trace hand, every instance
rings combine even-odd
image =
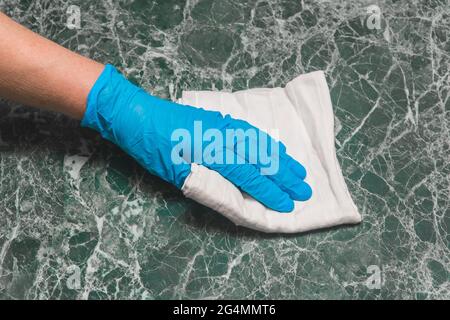
[[[160,99],[150,95],[124,78],[113,66],[107,65],[93,86],[88,96],[86,111],[82,120],[82,125],[96,130],[105,138],[115,143],[139,162],[147,170],[181,189],[185,180],[190,173],[191,162],[196,162],[216,171],[245,192],[271,209],[282,212],[291,212],[294,207],[293,200],[305,201],[311,197],[311,188],[303,181],[306,175],[304,167],[288,155],[283,144],[276,141],[266,134],[244,121],[221,115],[220,113],[183,105]],[[225,138],[227,130],[254,130],[256,135],[243,139],[235,139],[232,144],[226,143],[212,145],[215,152],[204,155],[206,150],[211,150],[211,144],[202,140],[198,148],[198,143],[179,142],[176,138],[181,133],[196,134],[196,125],[200,125],[203,132],[213,129],[213,133],[221,133]],[[277,161],[277,171],[268,175],[263,174],[267,167],[260,154],[270,156]],[[262,147],[261,141],[265,136],[270,141]],[[230,154],[235,161],[227,161]],[[215,159],[220,161],[210,161]]]

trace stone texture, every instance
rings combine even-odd
[[[421,299],[450,298],[449,266],[450,260],[450,6],[447,0],[411,1],[377,1],[382,17],[379,29],[369,29],[368,1],[253,0],[55,1],[0,0],[0,9],[31,29],[71,49],[103,62],[115,64],[132,80],[157,95],[174,99],[185,89],[237,90],[261,86],[270,87],[282,85],[299,74],[321,69],[326,71],[335,110],[337,152],[351,193],[364,219],[361,225],[288,236],[264,234],[236,227],[218,214],[184,198],[178,190],[148,174],[123,152],[75,122],[60,115],[39,111],[4,101],[0,105],[0,299],[114,298],[133,299],[183,298],[368,299]],[[80,28],[67,28],[70,4],[80,6]]]

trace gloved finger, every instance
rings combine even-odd
[[[292,172],[299,178],[303,180],[306,178],[307,173],[305,167],[286,153],[283,154],[279,156],[282,158],[282,162],[288,167],[289,167]]]
[[[273,181],[284,191],[289,194],[292,199],[300,201],[306,201],[311,197],[312,193],[312,189],[303,179],[306,175],[306,170],[298,163],[299,169],[292,166],[293,159],[286,154],[280,157],[280,161],[278,169],[275,173],[266,175],[268,178]],[[294,170],[297,170],[296,174],[293,174]],[[264,173],[263,169],[260,170]]]
[[[255,164],[259,167],[263,167],[265,165],[263,156],[270,156],[274,158],[279,156],[283,166],[287,167],[297,176],[303,180],[306,176],[306,170],[301,164],[286,153],[286,147],[281,141],[277,141],[267,133],[255,127],[249,123],[243,120],[231,118],[231,126],[235,129],[242,129],[245,134],[235,134],[235,140],[233,146],[235,152],[246,159],[250,163]],[[264,148],[267,150],[259,150],[259,148]],[[255,154],[250,154],[256,150]]]
[[[235,152],[240,156],[245,158],[247,162],[253,164],[266,176],[275,183],[293,199],[303,201],[307,200],[312,196],[312,191],[309,185],[302,180],[306,177],[306,170],[301,164],[286,153],[286,147],[280,142],[275,141],[271,136],[253,126],[247,122],[242,120],[233,120],[233,127],[244,130],[247,134],[236,135],[236,140],[233,146]]]
[[[303,180],[297,178],[293,179],[287,179],[282,182],[276,181],[271,179],[275,183],[293,199],[299,201],[305,201],[310,199],[312,195],[312,190],[310,186]],[[271,176],[266,176],[270,178]]]
[[[277,184],[265,176],[261,175],[258,169],[254,165],[246,163],[242,164],[220,164],[214,163],[205,166],[216,171],[239,188],[269,208],[281,212],[291,212],[294,207],[294,203],[287,193],[283,192]]]

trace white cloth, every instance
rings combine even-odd
[[[295,201],[295,210],[290,213],[282,213],[271,210],[241,191],[218,173],[200,165],[193,164],[191,173],[186,180],[182,188],[184,195],[224,215],[236,224],[265,232],[296,233],[343,224],[351,224],[361,222],[361,217],[349,193],[336,156],[334,141],[334,118],[329,91],[323,71],[318,71],[301,75],[288,83],[285,88],[261,89],[253,89],[235,92],[184,91],[180,103],[228,114],[235,118],[242,119],[259,128],[278,129],[280,140],[286,145],[287,153],[304,165],[307,171],[306,181],[313,189],[312,198],[304,202]]]

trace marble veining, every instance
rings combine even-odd
[[[118,67],[131,79],[152,93],[171,99],[179,98],[183,90],[231,90],[280,86],[300,74],[325,69],[335,111],[336,150],[351,194],[363,216],[363,224],[295,235],[268,235],[237,227],[218,214],[187,199],[175,188],[148,174],[118,148],[64,116],[33,109],[0,100],[0,299],[146,299],[202,298],[301,299],[450,299],[450,4],[448,0],[406,1],[217,0],[99,1],[0,0],[0,9],[31,29],[79,53]],[[367,9],[371,4],[380,10],[378,15]]]

